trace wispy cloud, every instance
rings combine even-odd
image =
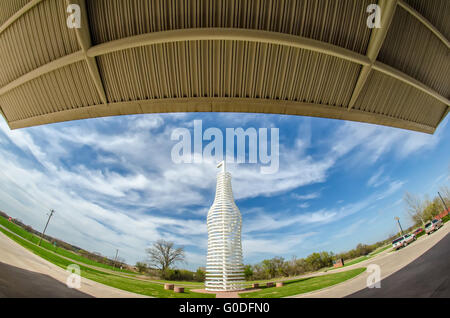
[[[384,171],[384,167],[381,167],[378,171],[374,173],[368,181],[367,184],[368,186],[377,187],[389,181],[391,179],[387,176],[383,176]]]
[[[303,194],[305,195],[295,194],[297,193],[292,194],[292,196],[294,199],[301,200],[308,200],[315,199],[320,197],[320,192],[312,192],[314,193]]]

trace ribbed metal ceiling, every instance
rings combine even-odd
[[[444,96],[450,96],[450,84],[449,80],[450,68],[449,50],[431,31],[424,27],[419,21],[403,10],[396,10],[396,12],[388,34],[378,56],[378,60],[391,66],[396,68],[421,82],[434,90]],[[447,18],[450,19],[450,14]]]
[[[428,1],[424,0],[405,0],[409,5],[423,16],[435,27],[444,35],[447,39],[450,38],[450,18],[449,20],[450,12],[450,6],[448,0],[430,0]]]
[[[181,111],[225,111],[273,113],[325,117],[373,123],[432,133],[448,112],[450,91],[449,70],[450,1],[445,0],[418,1],[387,0],[379,2],[382,12],[382,29],[367,28],[367,7],[373,0],[215,0],[94,0],[90,1],[40,0],[23,1],[9,0],[0,2],[0,110],[12,129],[61,121],[112,115]],[[82,11],[82,29],[69,29],[66,24],[67,4],[80,4]]]
[[[345,1],[325,0],[300,1],[294,0],[233,0],[227,1],[195,0],[165,0],[147,1],[99,0],[87,2],[92,39],[94,44],[98,44],[131,36],[153,32],[192,28],[234,28],[262,30],[302,36],[329,43],[364,54],[366,50],[370,36],[370,29],[365,26],[367,17],[366,8],[373,0],[349,0]]]

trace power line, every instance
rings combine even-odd
[[[120,250],[116,249],[116,254],[114,260],[113,267],[114,269],[117,261],[118,251]]]

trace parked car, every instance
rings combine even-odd
[[[425,226],[425,230],[428,235],[429,235],[433,232],[439,229],[442,225],[443,224],[441,219],[433,219],[432,221],[428,222]]]
[[[401,248],[401,247],[405,247],[412,242],[416,240],[416,238],[414,234],[406,234],[396,239],[392,242],[393,246],[394,249],[397,250]]]
[[[402,236],[396,239],[392,242],[393,248],[396,250],[400,249],[403,245],[404,237]]]
[[[405,246],[412,242],[416,240],[416,238],[414,234],[407,234],[402,237],[404,237],[403,246]]]
[[[424,231],[423,228],[418,228],[412,233],[416,236],[420,233]]]

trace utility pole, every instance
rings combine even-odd
[[[116,249],[116,254],[114,260],[113,267],[114,269],[117,261],[118,252],[118,249]]]
[[[442,197],[440,193],[438,191],[438,194],[440,198],[443,203],[444,207],[445,207],[446,211],[448,211],[448,207],[447,207],[445,202]]]
[[[53,215],[55,211],[52,208],[50,211],[49,217],[46,224],[44,229],[41,235],[41,237],[39,241],[38,246],[42,245],[41,244],[42,239],[45,233],[47,227],[51,218]]]
[[[395,220],[397,220],[401,235],[403,236],[403,232],[399,219],[399,217],[395,217]]]

